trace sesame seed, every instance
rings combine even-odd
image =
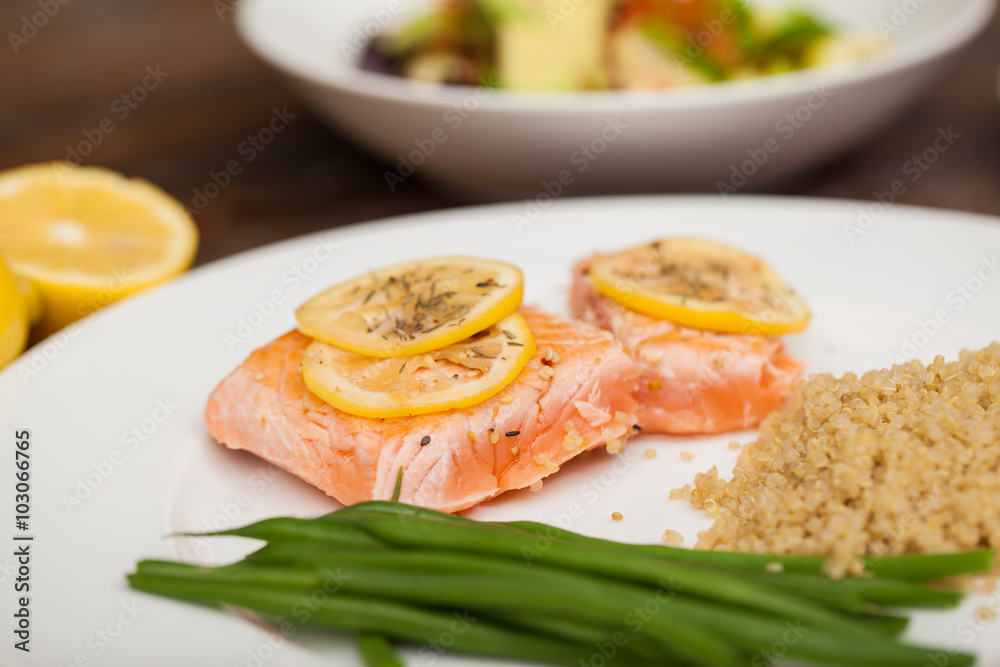
[[[766,565],[765,570],[770,573],[782,573],[785,569],[784,565],[780,562],[771,562]]]
[[[657,453],[655,449],[647,449],[644,454],[646,459],[652,459],[656,457]]]
[[[690,462],[694,457],[692,453],[686,451],[682,451],[679,456],[683,462]]]
[[[420,444],[420,446],[425,446],[431,443],[431,437],[430,435],[426,435],[421,439]]]
[[[262,381],[265,378],[264,373],[260,372],[261,371],[257,371],[253,373],[253,379],[258,382]]]
[[[543,480],[539,480],[528,486],[531,493],[536,493],[542,490],[543,486]]]
[[[506,438],[507,437],[515,437],[521,434],[519,430],[513,430],[505,433]]]
[[[546,346],[544,353],[544,361],[552,361],[554,353],[554,349],[550,346]]]
[[[622,521],[623,519],[623,515],[619,512],[613,512],[611,516],[614,521]]]
[[[555,374],[554,370],[550,367],[547,366],[543,366],[538,369],[538,373],[540,377],[544,380],[551,380]]]
[[[468,431],[467,435],[469,440],[473,444],[477,442],[477,438],[475,434],[471,431]]]
[[[729,443],[728,448],[731,450],[738,450],[741,448],[741,444],[737,441],[733,441]]]
[[[497,444],[500,438],[500,433],[494,429],[489,429],[490,437],[490,442],[493,444]]]
[[[515,445],[510,448],[510,450],[511,454],[515,457],[519,456],[521,452],[520,451],[519,447]]]
[[[513,401],[513,396],[509,394],[505,394],[507,395],[502,396],[500,400],[501,404],[507,405],[512,403]]]
[[[623,443],[620,439],[614,438],[606,442],[605,446],[608,453],[611,454],[616,454],[623,450]]]
[[[647,385],[650,391],[657,391],[661,389],[663,385],[662,379],[657,378],[656,379],[650,380]]]
[[[640,432],[643,430],[642,429],[638,424],[634,424],[632,427],[632,429],[638,432]]]
[[[616,411],[614,415],[614,421],[621,423],[627,423],[628,419],[628,413],[621,411]]]

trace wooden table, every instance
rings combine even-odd
[[[392,194],[383,181],[384,167],[307,112],[275,76],[244,47],[235,34],[230,8],[234,0],[7,0],[0,4],[0,21],[5,37],[0,53],[0,168],[79,155],[85,164],[103,165],[156,182],[189,206],[231,159],[241,158],[240,144],[266,124],[277,107],[298,116],[196,215],[202,234],[200,263],[294,235],[385,216],[459,205],[463,202],[414,178]],[[908,160],[933,142],[939,127],[952,127],[962,138],[900,198],[904,202],[1000,215],[1000,105],[996,89],[1000,60],[1000,18],[965,53],[958,66],[878,138],[847,157],[805,176],[788,194],[871,199],[895,180]],[[33,17],[43,26],[34,33],[25,24]],[[27,36],[11,45],[9,32]],[[49,5],[52,18],[36,16]]]

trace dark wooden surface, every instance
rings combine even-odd
[[[34,0],[4,0],[0,12],[0,169],[36,161],[63,159],[82,142],[95,145],[83,163],[106,166],[152,180],[190,206],[201,189],[238,154],[240,143],[267,123],[276,107],[298,116],[195,217],[202,231],[201,263],[292,235],[391,215],[453,206],[465,203],[414,178],[391,194],[382,177],[384,166],[363,153],[302,108],[278,78],[257,60],[236,37],[231,13],[218,11],[231,0],[124,0]],[[787,194],[871,199],[898,177],[905,162],[931,144],[939,127],[952,127],[962,138],[901,198],[904,202],[1000,215],[1000,105],[996,86],[1000,64],[1000,20],[996,20],[963,56],[960,64],[925,97],[866,147],[785,187]],[[120,98],[142,82],[149,67],[169,74],[131,108]],[[46,4],[59,9],[34,35],[24,24]],[[33,35],[13,51],[10,34]],[[101,121],[114,130],[100,134]]]

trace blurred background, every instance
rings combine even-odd
[[[13,32],[32,37],[4,46],[0,66],[0,168],[73,157],[81,141],[89,154],[78,156],[83,164],[104,166],[157,183],[195,213],[202,239],[196,263],[204,263],[246,249],[302,233],[393,215],[469,203],[416,177],[389,192],[383,175],[386,167],[315,117],[237,37],[233,19],[235,0],[8,0],[0,4],[0,19],[8,43]],[[997,78],[1000,61],[1000,19],[994,18],[952,71],[880,136],[849,156],[771,189],[786,194],[870,199],[899,173],[900,166],[944,126],[969,139],[957,142],[900,200],[907,203],[1000,215],[1000,111]],[[212,173],[221,171],[248,138],[270,122],[277,109],[289,119],[270,143],[254,149],[255,156],[213,200],[198,199]],[[43,5],[51,5],[54,14],[35,35],[23,23]],[[104,120],[111,119],[113,132],[97,132]],[[145,80],[145,87],[134,100],[129,93]]]

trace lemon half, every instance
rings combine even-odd
[[[28,313],[16,281],[0,260],[0,369],[18,356],[23,350],[27,340],[28,328]]]
[[[46,335],[122,297],[165,280],[185,270],[193,261],[198,243],[197,230],[189,214],[174,198],[149,183],[97,167],[74,167],[63,162],[27,166],[0,173],[0,251],[13,273],[30,281],[41,303],[40,334]]]

